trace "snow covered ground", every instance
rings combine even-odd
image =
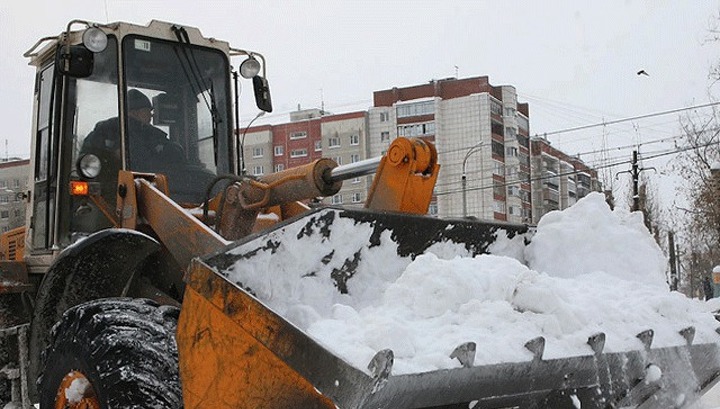
[[[642,349],[636,334],[648,329],[656,331],[652,347],[676,346],[686,343],[679,331],[689,326],[696,327],[695,343],[720,342],[720,337],[715,331],[719,324],[708,311],[716,306],[669,291],[665,278],[667,261],[643,224],[641,214],[609,209],[600,193],[592,193],[565,211],[548,213],[540,222],[529,246],[524,246],[521,238],[499,240],[490,251],[494,254],[471,257],[461,246],[441,242],[414,260],[397,256],[389,235],[383,236],[380,246],[365,249],[354,276],[347,281],[348,294],[339,294],[331,277],[332,270],[340,267],[330,262],[325,265],[309,264],[307,253],[322,242],[278,240],[285,247],[282,263],[275,262],[270,254],[239,262],[224,273],[232,280],[252,289],[256,296],[328,348],[361,370],[367,370],[367,364],[379,350],[390,348],[395,352],[394,374],[421,372],[461,366],[448,355],[458,345],[470,341],[478,343],[475,364],[527,361],[533,357],[523,344],[538,336],[546,337],[545,358],[590,354],[587,338],[600,331],[606,334],[605,352],[614,352]],[[350,238],[362,241],[370,234],[362,225],[343,225],[336,220],[329,240],[336,252],[334,260],[345,260],[356,251],[352,246],[342,247]],[[270,264],[274,279],[269,281],[264,274]]]

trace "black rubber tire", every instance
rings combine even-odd
[[[82,372],[90,382],[103,409],[178,409],[183,407],[175,335],[179,311],[176,307],[159,306],[151,300],[122,298],[96,300],[70,308],[53,328],[49,346],[42,355],[42,372],[38,379],[40,409],[53,409],[58,388],[65,375],[74,370]]]

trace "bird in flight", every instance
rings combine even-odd
[[[642,75],[649,76],[649,75],[645,70],[641,70],[637,72],[637,75]]]

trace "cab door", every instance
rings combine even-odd
[[[53,234],[55,202],[55,194],[57,189],[56,162],[57,141],[54,130],[53,111],[53,101],[55,97],[55,70],[53,64],[49,64],[40,71],[36,78],[35,94],[37,111],[35,129],[35,143],[34,184],[32,206],[32,215],[30,221],[32,249],[37,250],[49,249],[53,242]]]

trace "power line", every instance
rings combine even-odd
[[[569,172],[563,172],[549,176],[539,176],[525,180],[515,180],[507,182],[495,184],[488,186],[483,186],[465,189],[467,191],[482,190],[513,185],[520,183],[531,183],[534,181],[541,181],[547,179],[552,179],[560,177],[573,175],[578,173],[582,173],[582,171],[574,170]],[[643,158],[643,160],[650,160],[670,155],[677,154],[695,149],[703,148],[715,145],[720,145],[720,141],[716,141],[700,145],[677,149],[648,156]],[[632,160],[624,160],[618,162],[602,165],[595,168],[592,170],[597,170],[632,163]],[[450,194],[461,193],[462,189],[458,190],[450,190],[442,192],[437,192],[435,196],[440,196]]]
[[[676,113],[694,109],[702,108],[720,105],[720,101],[716,102],[675,109],[648,114],[614,120],[593,124],[564,129],[542,133],[542,136],[553,135],[578,131],[592,128],[602,126],[612,125],[635,120],[648,118]],[[534,136],[540,136],[538,133]]]

